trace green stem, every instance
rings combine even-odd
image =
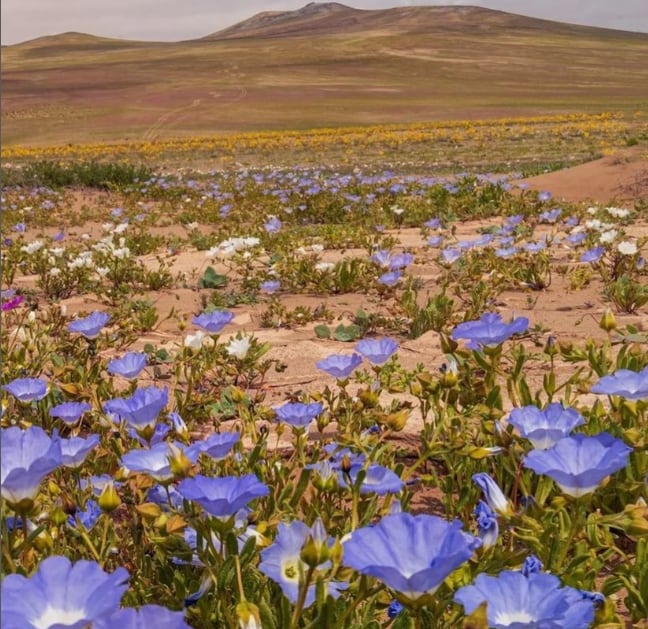
[[[309,567],[304,579],[300,584],[300,588],[297,602],[295,606],[291,620],[291,629],[297,629],[310,584],[311,579],[315,569],[314,567]]]

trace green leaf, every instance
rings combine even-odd
[[[362,333],[360,327],[354,324],[352,324],[345,326],[341,324],[335,330],[334,336],[335,340],[344,342],[348,342],[356,340],[361,337]]]
[[[319,325],[315,326],[314,330],[317,337],[323,339],[327,339],[331,337],[331,331],[328,326],[324,324]]]
[[[217,273],[213,267],[209,266],[205,271],[203,277],[199,280],[198,284],[199,288],[219,288],[225,286],[227,283],[227,276]]]

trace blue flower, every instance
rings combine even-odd
[[[184,612],[178,611],[172,611],[162,606],[150,604],[141,607],[137,609],[133,608],[125,608],[121,609],[109,616],[96,621],[92,624],[93,629],[191,629],[184,619]]]
[[[358,354],[354,353],[350,355],[333,354],[329,356],[325,359],[321,360],[316,363],[317,368],[339,379],[347,378],[355,368],[361,364],[363,358]]]
[[[543,568],[543,564],[538,558],[538,557],[532,554],[526,557],[524,561],[523,565],[520,571],[524,576],[528,577],[533,574],[541,572]]]
[[[370,255],[370,260],[375,263],[384,268],[388,268],[391,258],[391,253],[387,250],[379,250]]]
[[[632,449],[621,440],[613,437],[608,433],[604,432],[594,436],[579,434],[561,439],[550,450],[533,450],[524,458],[523,465],[539,474],[547,475],[555,481],[564,493],[573,497],[579,497],[594,491],[605,477],[625,467]]]
[[[619,369],[613,374],[602,377],[591,389],[592,392],[597,394],[618,395],[627,399],[636,400],[648,398],[648,365],[642,371],[638,372],[625,369]]]
[[[413,262],[414,258],[413,254],[407,253],[400,253],[402,254],[397,254],[392,257],[389,263],[389,270],[393,271],[405,268]]]
[[[442,250],[440,254],[440,258],[442,263],[448,265],[452,264],[460,258],[462,254],[460,248],[447,247]]]
[[[58,432],[55,432],[54,437],[60,442],[61,448],[62,465],[66,467],[75,468],[80,467],[89,453],[99,444],[100,438],[98,434],[92,434],[86,439],[79,437],[74,437],[67,439],[58,437]]]
[[[561,439],[569,435],[574,428],[585,423],[583,418],[574,408],[565,408],[559,403],[551,403],[544,410],[532,405],[512,410],[508,422],[517,428],[521,435],[529,440],[536,449],[548,449]]]
[[[479,320],[466,322],[459,324],[453,331],[451,336],[453,340],[465,339],[479,345],[491,346],[500,344],[515,334],[524,333],[527,329],[530,321],[525,317],[520,317],[516,318],[510,323],[503,323],[501,316],[497,313],[485,313]]]
[[[387,468],[378,464],[371,464],[365,469],[366,474],[361,483],[359,490],[361,495],[371,494],[384,495],[388,493],[397,493],[404,487],[404,482],[393,472]],[[341,487],[351,487],[355,486],[359,472],[364,468],[360,465],[352,465],[349,471],[345,473],[341,469],[338,473],[338,482]]]
[[[378,365],[382,364],[388,360],[391,355],[395,353],[399,346],[397,342],[390,338],[383,338],[379,339],[363,339],[357,344],[355,349],[364,356],[371,362]]]
[[[3,388],[21,402],[27,402],[38,401],[42,399],[47,395],[48,389],[47,383],[43,380],[39,378],[20,378],[14,380],[3,386]]]
[[[147,359],[146,354],[134,352],[129,352],[119,359],[114,359],[109,362],[107,366],[107,370],[110,374],[123,376],[128,379],[133,379],[137,377],[147,364]]]
[[[404,608],[402,604],[395,599],[394,598],[388,607],[387,612],[388,618],[392,619],[398,616],[402,612]]]
[[[197,502],[211,515],[218,517],[229,517],[235,514],[252,500],[270,494],[267,486],[259,481],[254,474],[248,474],[243,476],[209,477],[197,475],[193,478],[184,479],[178,486],[178,491],[187,499]]]
[[[510,515],[511,509],[509,502],[493,478],[488,473],[477,473],[472,476],[473,481],[483,492],[489,507],[494,511],[502,515]]]
[[[519,571],[502,571],[497,577],[481,574],[477,576],[474,584],[460,588],[455,595],[455,600],[463,606],[467,615],[474,611],[485,601],[488,626],[495,629],[586,629],[594,621],[594,604],[584,599],[578,590],[570,587],[561,587],[561,582],[556,576],[544,573],[534,573],[527,577]]]
[[[240,433],[236,432],[224,432],[222,433],[214,433],[203,440],[196,442],[187,448],[187,452],[192,452],[203,453],[216,460],[222,459],[226,457],[234,446],[240,439]]]
[[[485,549],[492,547],[497,543],[499,532],[499,528],[496,514],[488,505],[486,502],[480,500],[473,513],[476,519],[478,528],[478,536],[482,543]]]
[[[128,572],[121,567],[110,573],[105,573],[97,562],[81,560],[73,564],[68,558],[61,556],[51,556],[41,562],[36,573],[29,578],[16,574],[7,575],[2,582],[2,595],[1,624],[4,629],[37,629],[56,628],[81,629],[118,610],[120,600],[127,588]]]
[[[77,510],[74,515],[68,518],[68,524],[73,527],[77,527],[79,521],[87,531],[92,529],[98,520],[102,513],[102,511],[98,504],[95,500],[91,499],[87,501],[85,510]]]
[[[394,271],[390,271],[381,275],[378,279],[378,282],[383,285],[390,287],[396,285],[403,273],[399,270]]]
[[[24,431],[17,427],[11,427],[1,431],[0,445],[1,495],[13,507],[19,506],[21,502],[31,503],[38,493],[41,481],[51,472],[62,464],[61,446],[59,440],[52,440],[42,428],[33,426]]]
[[[263,282],[262,282],[260,286],[260,290],[265,293],[270,294],[274,293],[279,290],[281,285],[279,280],[268,280]]]
[[[71,425],[77,422],[81,417],[81,416],[92,408],[90,404],[83,402],[66,402],[68,403],[63,403],[51,408],[49,411],[49,415],[60,419],[65,423]]]
[[[223,311],[217,310],[210,313],[204,313],[193,318],[192,323],[212,334],[220,332],[222,328],[233,320],[234,314],[228,311]]]
[[[261,552],[261,562],[258,567],[260,571],[278,584],[291,603],[297,602],[300,585],[303,581],[308,570],[308,566],[301,558],[301,551],[308,540],[312,539],[317,544],[330,545],[320,519],[315,523],[312,528],[300,521],[294,520],[288,524],[280,523],[278,527],[278,534],[271,546]],[[340,592],[349,586],[345,583],[332,581],[325,584],[327,593],[335,598],[339,597]],[[308,588],[304,605],[305,609],[315,602],[315,584],[311,584]],[[325,570],[329,562],[322,562],[318,567]]]
[[[156,424],[158,415],[168,403],[168,389],[161,390],[153,386],[142,388],[138,388],[130,398],[116,398],[105,402],[103,408],[106,413],[113,413],[137,430],[142,430],[146,428],[153,428]]]
[[[159,482],[163,483],[172,479],[175,476],[171,470],[171,460],[177,454],[173,450],[173,448],[179,449],[187,458],[190,462],[195,464],[199,452],[186,449],[180,444],[171,444],[167,442],[162,442],[154,445],[150,449],[145,448],[132,450],[126,453],[122,457],[121,462],[129,471],[134,472],[147,474]]]
[[[601,258],[605,252],[605,248],[601,246],[598,246],[582,253],[580,257],[580,262],[585,262],[589,263],[598,262]]]
[[[360,573],[380,579],[390,588],[409,601],[414,602],[426,595],[433,594],[449,574],[470,558],[476,548],[481,545],[480,540],[462,531],[462,524],[457,520],[450,522],[438,517],[425,514],[414,516],[406,512],[384,517],[377,525],[356,529],[344,544],[343,564],[356,570]]]
[[[270,216],[267,220],[264,225],[265,231],[270,234],[276,233],[281,230],[282,224],[281,220],[274,216]]]
[[[287,403],[282,406],[275,409],[278,421],[284,422],[296,427],[306,427],[318,416],[322,413],[323,407],[321,403],[311,403],[307,404],[298,402],[293,403]]]
[[[103,327],[107,324],[111,317],[106,313],[98,311],[95,311],[86,317],[71,322],[68,326],[68,331],[79,333],[89,339],[97,337]]]

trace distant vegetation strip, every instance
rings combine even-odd
[[[224,135],[166,138],[161,138],[154,141],[128,141],[112,143],[73,144],[50,146],[4,146],[1,152],[3,161],[14,160],[47,159],[67,160],[82,159],[122,159],[136,156],[144,159],[169,154],[215,154],[232,157],[250,152],[267,153],[279,150],[321,150],[331,147],[381,147],[392,150],[412,144],[443,144],[460,146],[469,143],[481,144],[501,139],[525,141],[535,138],[596,138],[600,140],[627,135],[642,114],[638,112],[634,119],[619,113],[604,112],[595,114],[584,113],[505,118],[492,120],[464,120],[333,128],[322,128],[303,131],[280,131],[252,132]]]

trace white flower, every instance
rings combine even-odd
[[[57,276],[61,274],[61,269],[57,267],[55,267],[50,269],[49,274],[51,276]]]
[[[589,207],[586,211],[588,214],[593,216],[594,215],[598,212],[598,208],[596,207]]]
[[[186,224],[186,229],[190,231],[197,230],[199,226],[200,225],[196,222],[191,222]]]
[[[116,249],[112,252],[114,257],[121,259],[124,259],[130,257],[130,249],[127,247],[121,247],[123,248]]]
[[[203,346],[207,347],[211,347],[214,345],[214,341],[210,336],[199,330],[194,334],[189,334],[185,337],[184,342],[184,347],[186,347],[196,351],[200,350]]]
[[[621,218],[619,219],[626,218],[630,213],[629,209],[613,207],[607,207],[606,210],[610,215],[616,218]]]
[[[315,269],[321,272],[326,272],[330,271],[334,268],[335,264],[331,262],[320,262],[315,265]]]
[[[314,253],[319,253],[323,252],[324,249],[324,245],[320,244],[314,244],[312,245],[311,246],[311,251]]]
[[[396,206],[392,206],[391,209],[394,214],[398,216],[402,215],[403,214],[405,210],[403,208]]]
[[[240,338],[233,338],[227,346],[226,350],[228,354],[235,357],[239,359],[244,359],[248,352],[250,348],[251,342],[251,338],[248,336]]]
[[[611,229],[602,233],[600,236],[599,241],[601,244],[610,243],[614,241],[618,234],[617,230]]]
[[[96,267],[95,271],[100,277],[104,277],[109,273],[110,269],[106,267]]]
[[[617,249],[621,254],[626,255],[633,255],[637,253],[638,249],[636,243],[629,241],[623,241],[618,244]]]
[[[51,248],[49,249],[49,253],[53,256],[57,257],[61,257],[65,251],[65,248],[61,247],[57,247],[59,248]]]
[[[120,234],[122,233],[128,228],[129,224],[125,222],[121,223],[114,228],[113,231],[114,234]]]
[[[32,254],[40,250],[44,245],[43,240],[36,240],[21,247],[21,251],[25,252],[29,254]]]

